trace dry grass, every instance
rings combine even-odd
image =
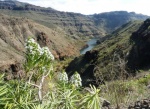
[[[148,88],[147,89],[147,84],[150,83],[150,74],[146,77],[142,77],[138,79],[134,78],[130,78],[130,79],[123,81],[125,80],[119,80],[108,82],[104,85],[100,87],[101,89],[101,93],[100,95],[105,98],[109,101],[111,102],[112,106],[117,108],[117,109],[121,108],[122,109],[123,107],[126,108],[132,103],[133,103],[138,100],[147,99],[145,98],[150,98],[150,92]]]

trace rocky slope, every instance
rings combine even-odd
[[[48,46],[51,51],[55,57],[56,58],[62,59],[65,57],[78,55],[78,51],[76,47],[72,41],[67,38],[66,39],[65,32],[60,31],[58,32],[44,26],[36,23],[26,18],[24,18],[12,17],[0,14],[0,55],[1,53],[0,60],[0,69],[4,71],[6,67],[11,69],[11,65],[13,69],[13,66],[17,63],[21,63],[24,58],[25,46],[24,48],[25,41],[27,38],[28,37],[32,37],[42,46]]]
[[[140,26],[142,22],[138,21],[133,21],[135,22],[130,22],[124,25],[120,28],[114,32],[110,35],[106,36],[107,38],[107,40],[106,40],[97,46],[91,51],[86,52],[86,54],[76,58],[72,61],[66,70],[67,71],[69,75],[71,75],[76,71],[78,71],[80,73],[83,80],[83,85],[87,85],[90,83],[97,85],[100,84],[105,84],[105,80],[112,80],[116,79],[120,77],[125,77],[125,79],[128,75],[126,68],[127,56],[129,55],[131,48],[132,50],[133,43],[130,42],[130,37],[134,31],[136,31]]]
[[[128,60],[128,65],[132,70],[133,68],[133,71],[145,68],[149,68],[150,66],[150,19],[146,19],[148,20],[145,20],[141,27],[135,32],[132,34],[131,38],[131,42],[134,43],[134,44],[129,55]]]

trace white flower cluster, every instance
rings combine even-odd
[[[54,57],[51,52],[50,52],[48,47],[43,47],[41,51],[42,51],[42,55],[43,54],[49,59],[54,60]]]
[[[31,38],[27,40],[25,46],[26,50],[27,48],[27,53],[29,54],[42,56],[43,55],[47,57],[49,59],[54,60],[54,56],[52,54],[49,50],[48,47],[45,47],[41,48],[38,43],[36,43],[34,39]]]
[[[40,56],[41,52],[41,48],[38,43],[36,43],[34,39],[31,38],[27,40],[25,46],[26,50],[27,48],[27,53],[29,54],[36,55],[34,54],[39,54]]]
[[[69,82],[75,86],[77,87],[82,86],[82,80],[80,76],[76,71],[73,76],[72,74],[72,77],[71,77]],[[59,81],[61,81],[67,83],[68,83],[68,76],[66,72],[61,72],[63,73],[58,73],[58,77]]]
[[[58,78],[59,80],[64,82],[67,83],[68,83],[68,77],[66,72],[61,72],[63,73],[59,73]]]
[[[80,76],[76,71],[74,75],[73,74],[70,80],[70,82],[76,86],[77,87],[82,86],[82,80]]]

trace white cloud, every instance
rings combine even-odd
[[[49,7],[51,7],[55,9],[60,11],[64,11],[75,12],[85,14],[91,14],[105,12],[121,10],[125,10],[130,12],[133,11],[137,13],[141,13],[143,14],[150,15],[150,11],[149,13],[150,7],[149,8],[150,1],[148,0],[19,0],[22,2],[26,2],[40,6]]]

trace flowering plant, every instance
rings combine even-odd
[[[93,86],[91,86],[91,90],[87,93],[83,93],[82,90],[78,90],[76,89],[81,89],[82,83],[81,77],[80,76],[78,72],[75,72],[70,79],[70,81],[68,81],[68,76],[66,72],[64,71],[58,75],[58,77],[59,81],[53,79],[56,79],[51,77],[55,76],[53,74],[53,65],[54,57],[47,47],[43,47],[41,48],[38,43],[36,43],[34,39],[30,38],[26,41],[26,61],[25,65],[26,75],[27,78],[17,81],[19,80],[14,80],[7,85],[5,82],[0,80],[0,95],[1,99],[0,108],[5,109],[3,108],[16,109],[100,109],[99,96],[98,97],[99,92],[100,91]],[[48,80],[49,80],[49,87],[52,83],[52,88],[50,88],[44,92],[43,90],[43,86],[45,78],[47,78],[50,77]],[[3,78],[1,77],[0,77],[1,80]],[[35,89],[37,88],[38,90]]]
[[[38,43],[36,43],[34,39],[30,38],[26,41],[25,47],[27,52],[26,56],[26,60],[25,67],[26,71],[29,75],[29,78],[28,83],[38,88],[39,90],[39,92],[38,93],[40,102],[42,102],[42,88],[44,81],[44,80],[50,73],[53,69],[52,61],[54,60],[54,56],[52,54],[49,50],[48,47],[45,47],[41,48]],[[35,84],[33,84],[31,80],[32,80],[36,83],[40,78],[41,80],[39,85]]]
[[[79,74],[77,73],[79,72],[75,72],[72,76],[70,80],[71,83],[77,87],[82,86],[82,80]]]
[[[63,82],[68,83],[68,77],[67,73],[63,71],[63,72],[58,74],[58,79]]]

